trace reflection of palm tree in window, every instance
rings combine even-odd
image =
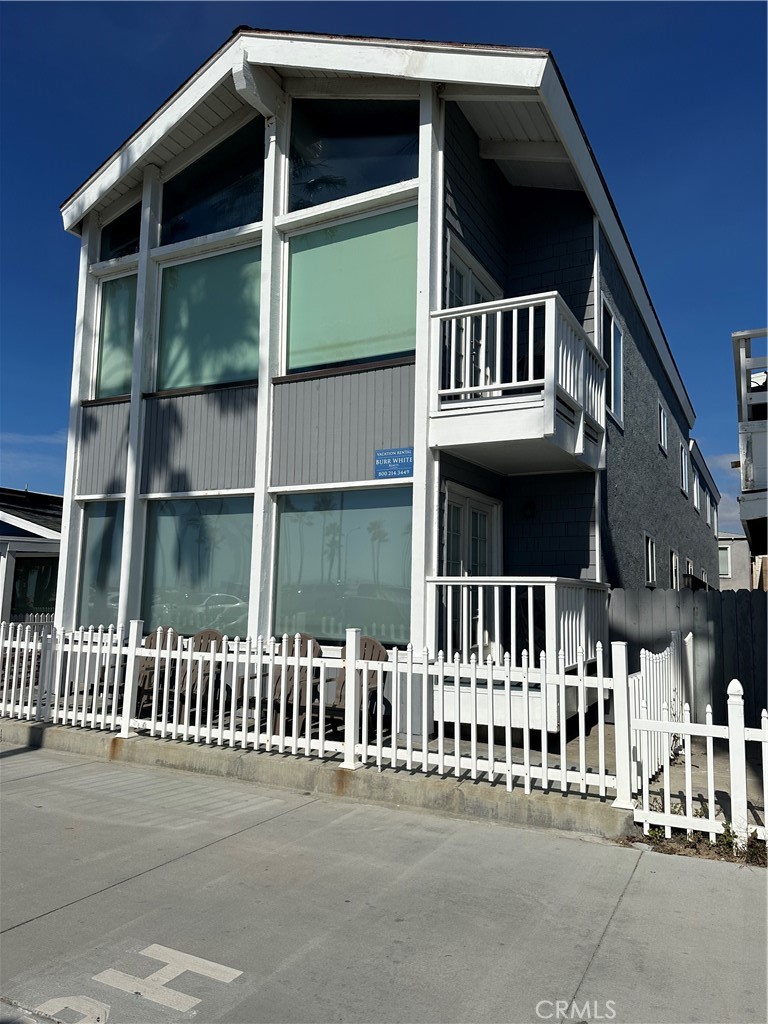
[[[322,513],[322,534],[323,540],[320,547],[320,578],[321,582],[325,580],[325,557],[326,549],[324,543],[324,539],[328,530],[328,513],[336,510],[338,503],[336,498],[332,496],[324,494],[319,494],[315,500],[315,511]]]
[[[330,582],[333,577],[333,570],[339,555],[341,544],[341,528],[339,522],[331,522],[326,527],[324,533],[325,547],[328,554],[328,581]]]
[[[367,528],[371,543],[373,577],[374,583],[378,585],[380,574],[380,567],[381,545],[389,540],[389,536],[384,526],[382,520],[374,520],[369,523]]]

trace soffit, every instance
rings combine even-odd
[[[460,106],[481,142],[557,143],[559,139],[542,103],[528,101],[522,102],[492,100],[487,102],[461,102]],[[531,145],[528,152],[521,148],[517,158],[498,160],[498,165],[510,185],[569,190],[581,190],[582,186],[573,167],[567,158],[555,162],[535,159],[535,146]]]
[[[105,211],[123,197],[141,189],[144,169],[149,165],[162,167],[192,147],[198,141],[231,120],[233,129],[243,121],[234,115],[245,113],[254,114],[253,110],[241,99],[230,76],[221,82],[180,122],[150,149],[107,191],[101,196],[93,208],[97,214]]]

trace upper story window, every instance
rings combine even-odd
[[[415,178],[418,174],[418,142],[419,104],[415,101],[402,101],[297,99],[292,102],[291,126],[289,211],[300,210]]]
[[[618,421],[622,421],[623,417],[623,333],[615,316],[608,304],[604,300],[602,315],[602,342],[603,356],[608,364],[606,375],[606,406]]]
[[[324,366],[349,364],[414,352],[415,346],[416,293],[416,207],[408,207],[315,229],[293,236],[289,242],[287,371],[307,370]]]
[[[658,403],[658,445],[666,455],[668,445],[668,434],[667,415],[661,403]]]
[[[139,249],[140,237],[141,203],[136,204],[101,228],[99,260],[104,261],[138,253]]]
[[[676,590],[680,590],[680,568],[678,551],[670,550],[670,589]]]
[[[729,545],[721,545],[718,550],[719,552],[719,574],[721,578],[731,578],[732,574],[731,563],[731,551]]]
[[[701,493],[699,475],[694,468],[693,475],[693,496],[694,508],[699,512],[701,503],[700,496]]]
[[[712,527],[713,531],[716,535],[718,531],[718,517],[717,508],[713,501],[712,512]]]
[[[158,345],[157,390],[217,384],[233,381],[258,378],[258,366],[261,252],[259,247],[249,247],[166,267],[162,270]]]
[[[94,397],[98,399],[126,395],[131,391],[137,276],[132,274],[102,282],[100,292],[100,310],[98,351]]]
[[[264,120],[258,116],[165,183],[163,189],[161,239],[163,245],[222,231],[261,220],[263,208],[264,150]]]
[[[688,495],[689,485],[689,455],[687,447],[684,443],[680,443],[680,487],[684,494]]]
[[[711,527],[711,518],[712,504],[710,496],[709,491],[705,489],[704,493],[706,520],[707,525]]]
[[[645,533],[644,537],[645,559],[645,583],[649,586],[655,586],[656,582],[656,556],[655,539],[651,536]]]

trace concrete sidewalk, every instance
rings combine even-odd
[[[614,1020],[618,1022],[758,1022],[766,1019],[766,873],[762,869],[655,854],[554,831],[543,832],[348,803],[254,785],[5,744],[0,747],[2,831],[2,964],[0,1021],[109,1020],[110,1024],[162,1024],[166,1021],[307,1022]]]

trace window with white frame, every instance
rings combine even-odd
[[[276,634],[306,632],[325,640],[342,640],[347,626],[357,625],[367,634],[385,642],[407,642],[410,632],[412,487],[373,487],[368,489],[306,492],[281,495],[277,501],[277,541],[273,627]]]
[[[166,182],[163,188],[161,243],[165,245],[202,236],[261,221],[262,217],[265,142],[263,117],[257,116]]]
[[[731,552],[730,545],[720,545],[718,550],[719,558],[719,576],[722,578],[732,578]]]
[[[707,584],[708,580],[708,578],[706,569],[702,568],[701,571],[701,578],[704,583]]]
[[[666,412],[659,401],[658,408],[658,445],[666,455],[668,444],[668,428]]]
[[[717,508],[713,500],[712,511],[712,528],[715,535],[717,535],[718,529],[718,515]]]
[[[117,623],[122,546],[124,501],[99,501],[86,503],[83,508],[83,516],[76,626],[107,626]]]
[[[656,586],[656,549],[654,537],[646,533],[644,536],[645,562],[645,582],[647,586]]]
[[[682,442],[680,445],[680,487],[684,494],[688,495],[689,485],[689,454],[687,446]]]
[[[619,422],[623,419],[623,333],[616,317],[608,303],[604,299],[602,314],[602,354],[608,365],[606,373],[606,405],[608,409]]]
[[[685,567],[685,573],[689,576],[693,576],[694,570],[692,559],[686,558]]]
[[[707,525],[711,527],[711,517],[712,505],[710,496],[709,492],[705,487],[704,492],[704,497],[705,507],[706,521]]]
[[[338,366],[410,354],[415,350],[416,310],[416,206],[409,206],[310,229],[289,238],[287,317],[287,372]]]
[[[672,549],[670,552],[670,566],[669,570],[670,582],[670,589],[676,590],[680,590],[680,565],[678,552]]]
[[[261,248],[252,246],[162,267],[161,278],[157,378],[157,390],[211,385],[258,378]]]
[[[253,508],[253,497],[228,496],[148,501],[142,604],[142,616],[147,631],[155,630],[159,625],[169,625],[182,634],[192,634],[203,628],[216,628],[231,637],[247,635]]]
[[[329,99],[297,99],[293,99],[291,108],[289,211],[301,210],[416,178],[418,174],[418,147],[419,103],[413,100]]]
[[[141,203],[136,203],[123,213],[117,216],[101,228],[99,260],[104,261],[111,260],[135,254],[139,252],[140,237]]]
[[[137,282],[137,275],[134,273],[102,281],[100,288],[99,323],[94,397],[98,399],[127,395],[131,392]]]
[[[693,501],[695,510],[700,512],[700,483],[699,476],[695,468],[693,471]]]

